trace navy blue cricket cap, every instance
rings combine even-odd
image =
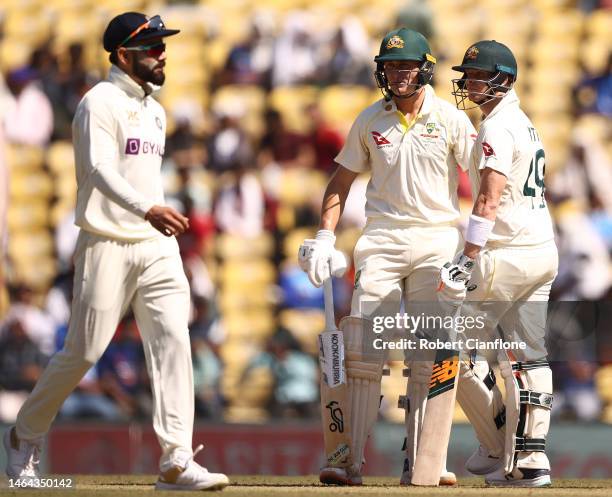
[[[126,12],[115,17],[110,21],[103,35],[103,43],[104,49],[108,52],[112,52],[116,49],[128,43],[145,41],[154,38],[171,36],[180,32],[180,30],[172,29],[167,29],[160,16],[157,15],[150,18],[141,13],[133,12]]]

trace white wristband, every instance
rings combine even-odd
[[[485,218],[471,214],[469,220],[469,222],[466,234],[466,241],[477,246],[482,247],[485,245],[494,226],[495,222]]]
[[[315,238],[316,240],[320,240],[331,241],[332,246],[335,242],[336,238],[333,231],[324,229],[320,229],[317,233]]]

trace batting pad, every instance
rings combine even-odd
[[[546,360],[542,360],[519,362],[510,360],[505,352],[500,352],[499,357],[500,370],[505,382],[506,390],[506,431],[504,461],[505,470],[507,474],[512,473],[514,467],[540,469],[550,469],[550,464],[545,452],[545,444],[550,424],[550,413],[553,398],[552,391],[552,372]]]
[[[460,364],[460,379],[458,383],[457,400],[471,424],[481,445],[486,448],[492,457],[503,457],[505,442],[505,410],[501,393],[495,382],[495,377],[487,362],[483,360],[472,361],[462,357]]]
[[[339,328],[343,331],[345,342],[345,349],[346,357],[345,361],[350,404],[351,425],[351,436],[353,444],[353,464],[359,473],[364,459],[364,453],[366,442],[372,427],[377,418],[380,404],[381,383],[383,364],[382,354],[372,353],[367,346],[366,330],[371,330],[371,323],[356,317],[345,317],[340,323]],[[368,349],[367,354],[363,349]]]

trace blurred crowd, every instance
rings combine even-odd
[[[244,33],[221,51],[220,62],[207,74],[202,105],[164,93],[160,96],[169,114],[169,132],[163,166],[167,202],[189,217],[191,228],[178,239],[192,293],[190,325],[198,418],[257,421],[275,417],[317,417],[318,409],[317,333],[323,328],[322,290],[313,288],[294,260],[300,241],[315,233],[323,190],[355,113],[377,98],[372,59],[384,32],[404,24],[428,35],[444,60],[443,37],[435,21],[440,2],[410,0],[379,26],[355,14],[325,29],[315,29],[307,13],[290,11],[275,16],[255,14]],[[33,47],[24,64],[4,68],[0,78],[0,200],[2,263],[0,276],[4,294],[0,306],[0,421],[11,422],[52,354],[62,346],[70,314],[72,291],[72,254],[78,233],[73,224],[74,183],[70,148],[72,116],[82,95],[104,76],[108,63],[90,64],[84,42],[73,41],[58,52],[49,41]],[[612,57],[609,52],[596,73],[574,61],[578,75],[572,85],[567,120],[575,123],[565,142],[567,149],[559,164],[547,171],[547,196],[557,229],[561,263],[551,299],[602,303],[601,316],[612,324],[612,168],[610,143],[612,108]],[[118,421],[149,416],[151,407],[146,364],[134,317],[127,315],[101,361],[89,371],[59,412],[62,418],[92,418]],[[612,421],[612,342],[597,336],[596,345],[556,365],[556,415],[565,419]],[[364,222],[366,176],[354,183],[338,233],[338,246],[350,254]],[[335,283],[336,316],[348,314],[354,269]],[[611,11],[608,1],[565,2],[564,6],[585,17]],[[589,332],[584,321],[574,315],[575,327],[559,326],[556,334]],[[467,214],[471,200],[466,176],[462,178],[462,210]],[[167,66],[168,85],[182,78],[181,67]],[[436,90],[441,94],[451,84],[438,75]],[[519,96],[529,97],[530,86],[519,87]],[[519,78],[528,72],[530,67],[519,67]],[[169,43],[169,61],[175,56]]]

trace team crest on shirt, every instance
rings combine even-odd
[[[162,123],[161,119],[157,116],[155,118],[155,122],[157,126],[161,131],[162,129]]]
[[[439,134],[440,130],[435,122],[428,122],[425,126],[426,133],[421,133],[420,136],[426,138],[434,139],[439,137]]]
[[[494,157],[495,157],[495,153],[494,150],[491,145],[490,146],[487,142],[483,142],[482,145],[483,151],[485,158]]]
[[[388,146],[392,146],[391,142],[388,141],[381,133],[376,131],[372,131],[371,134],[376,144],[378,149]]]

